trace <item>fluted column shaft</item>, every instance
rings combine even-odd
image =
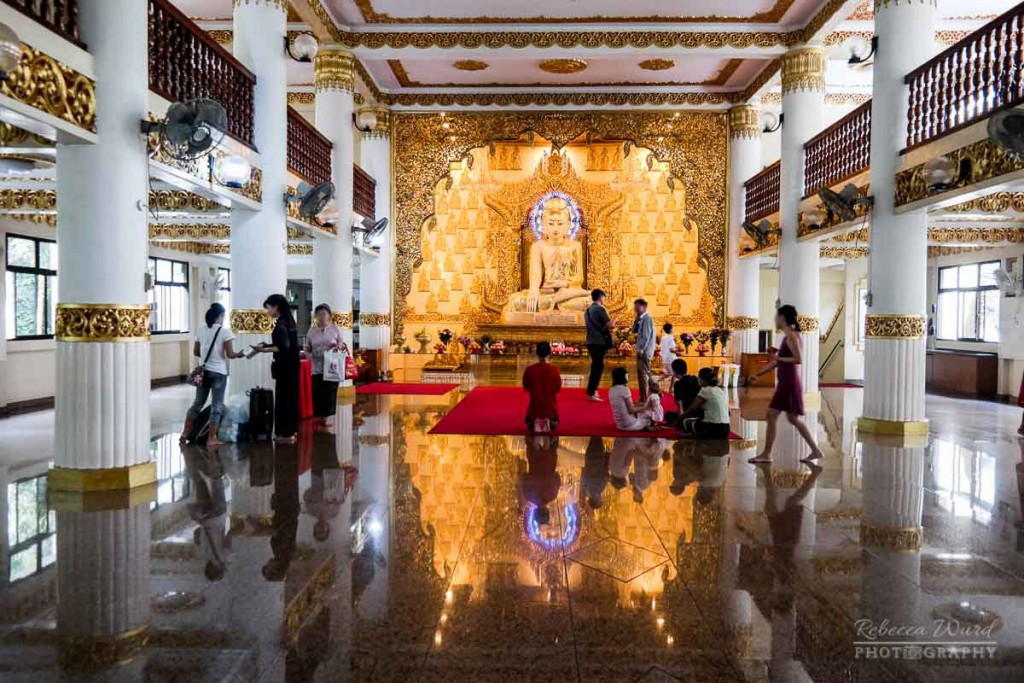
[[[317,303],[326,303],[332,307],[335,322],[342,330],[345,341],[351,348],[352,343],[353,265],[352,227],[353,215],[352,199],[353,193],[354,139],[353,132],[353,73],[354,59],[350,53],[334,46],[323,46],[316,56],[314,65],[315,115],[317,128],[332,142],[332,179],[335,185],[339,212],[337,223],[337,239],[318,239],[314,246],[313,296]]]
[[[145,3],[124,3],[117,0],[94,0],[81,9],[81,36],[91,47],[97,83],[97,143],[88,145],[57,144],[57,187],[59,276],[56,327],[56,374],[55,467],[79,470],[124,468],[149,461],[150,416],[148,398],[150,386],[149,309],[145,287],[148,248],[147,237],[148,158],[138,127],[148,116],[148,21]]]
[[[784,124],[781,133],[780,216],[779,298],[781,303],[795,306],[801,317],[803,356],[800,371],[805,392],[818,392],[819,334],[819,248],[817,242],[798,242],[799,208],[804,188],[804,144],[823,129],[824,118],[826,53],[820,48],[804,46],[792,50],[783,56],[782,79]]]
[[[387,350],[391,346],[392,264],[392,231],[390,227],[380,240],[380,254],[376,256],[362,255],[360,270],[360,344],[362,348]],[[363,133],[361,147],[363,164],[375,180],[375,202],[377,218],[391,217],[391,176],[390,111],[382,107],[371,108],[377,118],[377,123],[372,131]]]
[[[286,4],[273,0],[248,0],[234,3],[233,22],[233,48],[235,56],[256,75],[254,133],[255,147],[259,150],[263,182],[262,207],[259,211],[236,208],[231,213],[231,245],[232,311],[231,326],[236,336],[234,347],[243,350],[251,344],[269,340],[273,322],[261,313],[263,301],[272,293],[284,293],[286,288],[287,228],[286,208],[282,199],[287,187],[287,86],[286,57],[282,48],[286,31]],[[261,354],[250,360],[236,363],[231,368],[230,390],[232,394],[242,393],[255,386],[272,386],[269,354]]]
[[[872,72],[873,78],[870,187],[874,202],[871,217],[869,268],[869,289],[872,301],[867,318],[865,353],[865,393],[863,431],[906,431],[906,427],[888,426],[881,423],[919,423],[925,420],[925,363],[927,287],[927,215],[924,210],[900,215],[894,213],[894,176],[900,165],[899,152],[906,144],[908,97],[904,76],[933,55],[937,9],[935,0],[920,2],[876,3],[875,30],[879,45]]]
[[[761,169],[761,109],[755,105],[746,104],[733,107],[729,113],[730,136],[729,221],[728,257],[728,305],[727,326],[732,332],[730,344],[734,362],[739,363],[742,353],[755,353],[758,349],[758,330],[760,287],[760,257],[739,258],[739,247],[745,214],[745,200],[744,183]]]

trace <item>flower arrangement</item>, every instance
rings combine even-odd
[[[482,346],[477,342],[470,339],[468,345],[466,345],[466,348],[470,354],[478,354],[482,351]]]
[[[489,343],[488,347],[490,352],[497,355],[502,355],[506,349],[505,344],[501,340],[497,340]]]
[[[465,334],[457,338],[458,343],[464,347],[465,349],[469,349],[474,342],[472,338],[468,335]]]
[[[438,333],[438,337],[441,343],[446,347],[451,341],[455,337],[454,332],[447,328],[445,328]]]
[[[704,330],[699,330],[693,335],[696,342],[700,345],[706,345],[710,340],[710,335],[708,331]]]
[[[694,342],[695,338],[693,334],[688,332],[684,332],[679,335],[680,340],[684,348],[684,352],[688,354],[690,347]]]
[[[705,344],[701,343],[695,349],[699,356],[703,357],[710,351],[709,347]]]
[[[718,332],[719,341],[722,347],[723,353],[724,354],[727,345],[731,337],[731,331],[726,328],[720,328]]]
[[[561,342],[554,342],[551,344],[552,350],[552,355],[557,356],[576,356],[580,355],[580,349],[572,346],[568,346]]]
[[[620,345],[624,342],[629,342],[632,336],[632,332],[630,328],[621,328],[614,328],[614,335],[616,340]]]
[[[444,343],[439,342],[434,344],[433,349],[436,354],[441,354],[445,352],[447,347]]]
[[[632,345],[627,340],[623,340],[618,346],[618,351],[621,356],[630,356],[634,354],[634,349]]]
[[[720,332],[718,328],[712,328],[708,333],[710,343],[710,347],[712,354],[713,354],[717,345],[719,341],[719,336]]]

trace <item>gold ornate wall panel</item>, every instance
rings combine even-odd
[[[1017,159],[1006,154],[992,141],[985,139],[966,145],[944,155],[958,166],[965,159],[970,161],[971,170],[965,184],[969,185],[989,181],[1004,175],[1024,170],[1024,159]],[[922,164],[896,173],[895,206],[901,206],[934,196],[940,196],[942,192],[933,192],[925,178],[924,170],[925,166]],[[1009,193],[996,193],[1000,195],[1008,195],[1012,198],[1006,204],[1013,204],[1012,197]]]
[[[523,287],[520,243],[523,215],[498,207],[510,184],[527,182],[548,150],[564,149],[575,173],[597,194],[599,186],[622,193],[621,209],[586,216],[589,245],[586,286],[615,290],[616,283],[626,282],[616,292],[619,298],[641,295],[650,300],[654,314],[687,325],[724,325],[728,128],[725,113],[653,112],[596,113],[504,112],[500,113],[432,114],[394,113],[394,121],[396,254],[393,325],[397,333],[430,324],[454,327],[492,321],[495,306]],[[641,160],[640,174],[629,182],[621,183],[625,158]],[[604,207],[595,195],[587,201]]]
[[[33,47],[23,44],[20,64],[0,84],[0,93],[91,132],[95,132],[96,96],[94,83],[91,79]]]

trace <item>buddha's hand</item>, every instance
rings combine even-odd
[[[539,301],[540,295],[539,290],[532,289],[527,292],[526,305],[527,312],[533,313],[537,312],[539,305]]]
[[[566,280],[553,280],[555,281],[550,281],[545,285],[548,287],[555,290],[566,288],[569,286],[569,282]]]

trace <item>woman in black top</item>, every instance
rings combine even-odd
[[[277,320],[272,335],[271,344],[262,343],[255,348],[262,352],[272,352],[274,356],[272,367],[272,375],[275,380],[275,429],[276,441],[294,443],[298,431],[299,411],[299,383],[300,349],[297,332],[297,326],[287,299],[282,294],[273,294],[265,300],[264,307],[268,314]]]

